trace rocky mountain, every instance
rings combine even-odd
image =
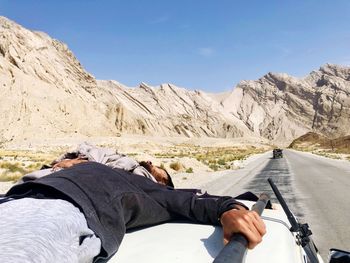
[[[231,120],[226,118],[219,110],[218,103],[201,91],[189,91],[170,84],[165,84],[155,88],[148,86],[143,83],[137,88],[129,88],[114,81],[98,81],[91,75],[84,70],[79,62],[65,44],[51,38],[44,33],[30,31],[4,17],[0,17],[0,85],[1,89],[0,106],[0,142],[4,143],[15,140],[28,140],[44,138],[91,136],[115,136],[121,133],[131,133],[151,135],[176,136],[188,136],[234,137],[249,134],[249,130],[244,125],[240,127]]]
[[[234,118],[223,114],[219,103],[215,101],[205,93],[200,91],[191,91],[177,87],[171,84],[163,84],[158,87],[152,87],[142,82],[138,88],[128,88],[114,81],[97,81],[100,94],[99,98],[105,105],[109,105],[110,110],[108,114],[109,118],[113,120],[118,131],[124,133],[140,133],[148,135],[178,136],[195,137],[203,136],[216,137],[241,137],[252,133],[242,124],[234,122]]]
[[[83,133],[91,136],[112,134],[114,127],[103,114],[105,110],[90,91],[97,88],[96,80],[91,75],[84,71],[79,62],[65,44],[51,38],[44,33],[30,31],[3,17],[0,17],[0,88],[1,92],[0,103],[0,141],[4,142],[13,140],[51,137],[52,138],[68,134]]]
[[[30,31],[4,17],[0,17],[0,143],[5,144],[10,141],[87,136],[91,137],[118,136],[122,134],[142,134],[154,136],[221,137],[227,138],[236,137],[253,137],[267,138],[275,143],[288,144],[295,138],[309,131],[314,131],[330,136],[341,136],[346,134],[349,127],[350,107],[350,68],[327,64],[303,79],[294,78],[287,75],[270,73],[256,81],[242,81],[233,91],[222,94],[210,94],[200,91],[192,91],[169,84],[163,84],[158,87],[152,87],[142,82],[138,88],[127,87],[115,81],[96,80],[93,76],[85,71],[82,66],[65,44],[51,38],[46,33]]]
[[[292,142],[288,147],[293,149],[300,150],[314,151],[321,150],[333,153],[341,153],[350,154],[350,135],[336,138],[330,139],[322,135],[312,132],[308,132],[308,133],[299,137]]]
[[[350,68],[327,64],[316,71],[311,72],[307,77],[300,79],[283,74],[269,73],[256,81],[241,81],[229,96],[221,102],[225,111],[237,117],[255,134],[277,142],[287,142],[304,134],[310,131],[318,132],[332,138],[342,136],[349,134],[350,122]]]

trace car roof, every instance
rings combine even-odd
[[[173,222],[141,229],[127,233],[117,253],[110,262],[118,263],[137,262],[150,262],[154,263],[161,262],[173,263],[200,262],[212,262],[223,247],[222,240],[223,236],[221,227],[208,225],[186,223],[182,222]],[[248,251],[245,263],[251,263],[255,262],[264,263],[277,263],[302,262],[302,252],[299,246],[296,245],[294,236],[289,230],[290,225],[284,213],[281,209],[275,210],[269,210],[265,209],[262,216],[267,228],[267,234],[263,237],[263,242],[254,249]],[[243,201],[246,205],[251,206],[252,202]]]

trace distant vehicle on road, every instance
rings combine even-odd
[[[278,148],[277,148],[273,150],[273,157],[274,159],[279,158],[283,158],[283,150]]]

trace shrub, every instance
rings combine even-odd
[[[17,171],[18,172],[12,172],[12,173],[7,171],[1,174],[0,175],[0,182],[11,181],[16,181],[22,177],[23,175],[23,174]]]
[[[215,171],[219,170],[218,169],[218,166],[216,164],[212,164],[208,167],[211,169]]]
[[[43,165],[43,163],[32,163],[28,164],[26,168],[32,171],[37,170],[39,170]]]
[[[193,173],[193,168],[192,167],[188,167],[190,168],[186,169],[186,173]]]
[[[217,163],[220,165],[225,165],[226,163],[224,159],[219,159]]]
[[[176,171],[178,171],[182,168],[182,164],[178,162],[174,162],[170,164],[170,168]]]
[[[0,168],[5,169],[12,173],[18,172],[21,173],[26,173],[26,171],[23,167],[22,164],[18,163],[19,162],[14,163],[8,162],[4,162],[0,164]]]

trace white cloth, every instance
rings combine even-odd
[[[100,253],[101,245],[101,241],[87,225],[86,219],[77,207],[66,201],[58,199],[44,199],[24,198],[13,200],[0,204],[0,262],[7,263],[27,263],[31,262],[36,263],[59,263],[92,262],[93,258]]]

